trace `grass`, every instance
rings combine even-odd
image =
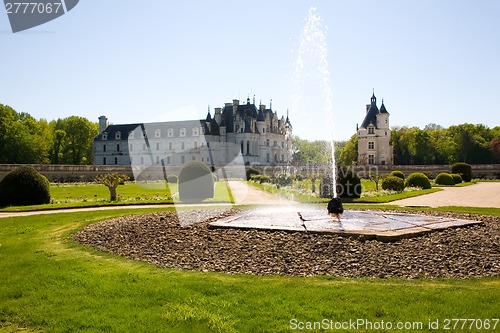
[[[297,188],[299,186],[299,182],[294,182],[294,187],[285,187],[277,188],[275,185],[267,183],[259,183],[251,181],[247,182],[249,184],[253,186],[288,199],[294,200],[299,202],[308,203],[320,202],[321,203],[328,202],[330,198],[321,198],[318,196],[312,196],[310,192],[305,189],[311,189],[311,180],[301,182],[301,184],[304,189]],[[436,188],[431,188],[433,189],[407,191],[399,193],[392,193],[387,195],[371,196],[352,199],[346,198],[342,200],[347,203],[387,203],[393,201],[423,195],[439,191],[442,189]],[[376,193],[375,182],[362,179],[361,181],[362,187],[362,193],[372,192]],[[318,193],[319,191],[319,181],[316,181],[316,187]]]
[[[429,320],[442,322],[446,318],[498,318],[498,305],[500,301],[500,278],[414,280],[396,279],[353,279],[330,277],[261,277],[249,275],[233,275],[160,269],[146,263],[137,262],[79,245],[72,241],[71,234],[86,225],[103,219],[130,213],[125,210],[66,213],[0,219],[0,331],[7,332],[21,330],[55,332],[283,332],[290,332],[290,320],[307,321],[320,321],[324,318],[335,321],[363,318],[374,322],[421,321],[425,328]],[[138,209],[137,214],[159,210]],[[367,331],[362,328],[349,330],[353,332]]]
[[[90,207],[130,205],[167,204],[180,203],[177,184],[170,184],[170,190],[174,197],[169,197],[164,183],[157,182],[145,183],[128,182],[117,187],[118,200],[113,202],[109,201],[109,190],[105,186],[92,183],[51,184],[50,190],[51,196],[51,204],[17,207],[8,207],[0,209],[0,212],[25,211],[58,209],[73,208]],[[205,200],[206,203],[215,202],[225,202],[229,203],[234,202],[232,194],[224,181],[215,182],[214,198]]]

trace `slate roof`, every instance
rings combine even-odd
[[[376,128],[377,120],[376,122],[376,117],[380,112],[376,104],[376,98],[374,94],[373,94],[371,98],[371,104],[362,123],[360,127],[363,128],[368,128],[370,124],[373,124]],[[385,105],[384,108],[385,110]]]
[[[139,138],[143,130],[146,130],[148,139],[152,139],[155,138],[155,131],[160,130],[161,134],[160,138],[167,138],[169,129],[173,129],[174,133],[174,137],[179,137],[181,128],[186,129],[185,137],[193,137],[192,129],[196,127],[200,128],[205,128],[205,134],[209,133],[204,120],[186,120],[184,121],[161,122],[147,123],[124,124],[108,125],[104,132],[107,132],[107,140],[102,140],[102,133],[95,137],[93,141],[106,141],[115,140],[116,134],[117,132],[121,132],[121,140],[128,140],[128,136],[131,131],[134,131],[134,137],[135,139]],[[199,135],[203,135],[203,133],[199,133]]]

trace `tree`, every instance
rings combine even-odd
[[[94,138],[98,133],[98,125],[89,121],[88,119],[76,116],[72,116],[62,120],[62,128],[66,134],[64,141],[63,157],[62,162],[65,163],[77,165],[82,164],[90,164],[92,161],[92,143]]]
[[[292,144],[294,152],[293,157],[293,161],[296,163],[320,163],[325,164],[331,162],[331,143],[327,141],[323,140],[311,141],[303,140],[296,136],[292,137]]]
[[[107,186],[110,192],[110,201],[116,201],[116,188],[121,184],[130,179],[128,175],[116,173],[107,173],[109,174],[104,174],[96,176],[95,181],[95,183],[100,184]]]
[[[358,161],[358,139],[356,134],[354,134],[340,149],[339,153],[339,157],[338,161],[340,165],[350,166],[352,165],[356,165]]]
[[[493,161],[496,163],[500,163],[500,138],[495,138],[490,141],[490,146],[492,153],[493,157]]]

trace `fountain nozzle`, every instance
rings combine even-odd
[[[330,216],[336,216],[339,222],[342,215],[344,211],[341,198],[339,197],[333,197],[329,202],[327,208],[329,217]]]

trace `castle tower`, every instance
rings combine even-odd
[[[371,103],[367,106],[366,114],[361,126],[357,127],[358,147],[358,165],[380,165],[393,164],[393,148],[390,142],[389,114],[382,100],[380,111],[377,106],[377,100],[373,92],[371,99]]]

